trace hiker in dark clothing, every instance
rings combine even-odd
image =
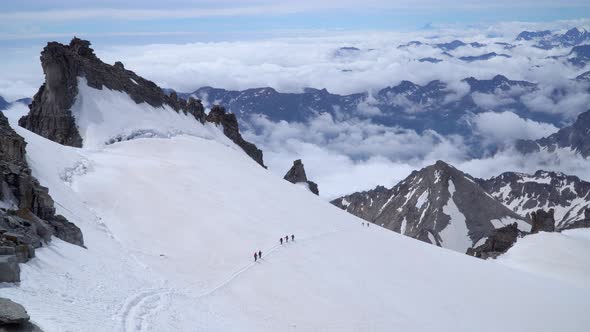
[[[254,256],[254,258],[255,262],[256,262],[258,258],[258,255],[255,251]]]
[[[291,240],[294,241],[294,235],[291,235]]]
[[[285,239],[286,242],[290,241],[289,240],[288,236],[286,236]]]
[[[259,259],[262,259],[262,251],[259,251],[258,254]]]
[[[283,243],[283,239],[281,236],[280,241],[281,246]]]

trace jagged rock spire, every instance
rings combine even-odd
[[[83,77],[90,88],[101,89],[105,88],[126,93],[136,103],[146,103],[154,107],[160,107],[166,105],[177,111],[192,115],[202,123],[209,121],[223,126],[224,133],[258,163],[264,167],[262,151],[253,144],[246,141],[241,136],[235,114],[226,113],[225,109],[218,107],[213,109],[209,117],[205,116],[204,108],[200,100],[192,98],[187,101],[181,98],[174,92],[168,95],[154,83],[139,76],[132,71],[125,69],[124,65],[120,62],[110,65],[103,62],[96,56],[90,42],[74,37],[68,46],[55,42],[48,43],[41,53],[41,63],[45,77],[45,81],[36,94],[29,106],[30,112],[19,120],[19,125],[46,138],[61,144],[76,147],[82,147],[83,140],[77,127],[75,119],[70,110],[78,93],[78,78]]]
[[[300,159],[293,161],[293,165],[283,178],[292,183],[307,183],[310,189],[314,194],[319,195],[319,190],[317,185],[314,181],[309,181],[306,175],[303,163]]]

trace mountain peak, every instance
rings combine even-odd
[[[490,195],[469,175],[439,159],[434,164],[413,172],[405,179],[389,190],[376,190],[348,195],[332,201],[333,204],[364,219],[405,235],[433,244],[465,253],[479,242],[494,233],[496,229],[515,222],[521,230],[529,231],[530,227],[524,218],[511,211]]]
[[[39,89],[30,105],[30,112],[19,120],[19,125],[60,144],[76,147],[82,147],[85,141],[82,123],[93,128],[94,132],[98,124],[90,119],[100,118],[104,115],[91,113],[106,112],[95,105],[83,105],[85,98],[76,98],[82,93],[94,95],[101,91],[122,92],[123,94],[109,94],[109,98],[122,98],[119,102],[127,103],[126,96],[137,105],[147,104],[138,108],[128,104],[121,113],[130,112],[125,116],[116,115],[107,128],[103,128],[107,137],[97,137],[98,144],[107,144],[139,135],[144,132],[154,132],[161,124],[157,122],[140,122],[129,120],[130,114],[148,106],[159,110],[163,109],[178,113],[181,117],[175,117],[173,121],[179,121],[186,128],[200,126],[194,120],[203,123],[210,120],[222,125],[224,134],[240,147],[251,157],[263,167],[262,152],[255,145],[244,140],[239,132],[237,121],[234,114],[226,114],[224,109],[219,109],[210,117],[205,117],[203,105],[198,99],[186,100],[178,97],[177,93],[172,91],[168,94],[154,83],[139,76],[132,71],[126,69],[120,61],[111,66],[103,62],[95,55],[90,42],[74,37],[68,45],[52,42],[48,43],[41,53],[41,63],[45,77],[45,82]],[[74,102],[80,103],[79,108],[74,112]],[[122,125],[121,121],[129,121]],[[117,128],[110,126],[119,124]],[[133,124],[134,128],[127,128]]]

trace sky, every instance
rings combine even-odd
[[[202,1],[176,0],[165,1],[139,0],[123,1],[108,0],[96,1],[83,0],[75,1],[53,0],[22,0],[18,1],[1,1],[0,6],[0,46],[30,45],[51,38],[68,38],[74,34],[111,44],[137,44],[159,42],[186,42],[248,39],[318,30],[413,30],[451,24],[488,24],[501,21],[516,21],[541,22],[578,19],[588,17],[590,6],[589,1],[507,0],[486,1],[474,0],[440,1],[428,0],[321,0],[278,1],[272,0],[238,1],[234,0]]]

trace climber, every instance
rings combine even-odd
[[[291,239],[293,243],[294,240],[294,235],[291,235]]]
[[[259,251],[258,254],[259,259],[262,259],[262,251]]]
[[[281,236],[280,241],[281,246],[283,243],[283,239]]]
[[[255,251],[254,256],[254,258],[255,262],[256,262],[258,258],[258,255]]]
[[[287,242],[289,241],[289,237],[287,235],[285,238],[286,243]]]

